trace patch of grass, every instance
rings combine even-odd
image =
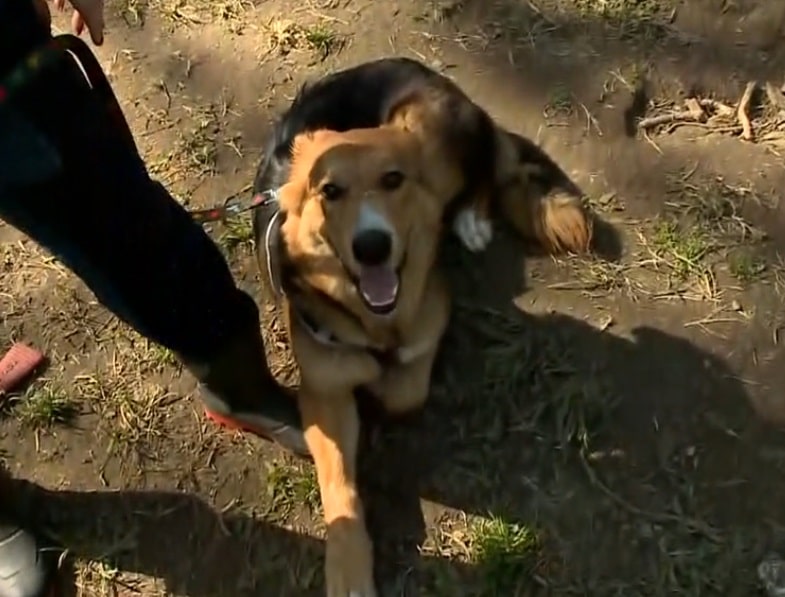
[[[590,298],[599,298],[615,292],[636,301],[645,290],[641,280],[635,275],[636,263],[630,263],[614,262],[578,256],[559,260],[559,264],[568,267],[569,275],[569,281],[551,284],[548,288],[556,290],[575,290],[580,291]]]
[[[470,547],[471,561],[478,567],[483,579],[483,594],[497,596],[520,594],[521,588],[530,582],[530,578],[537,568],[540,551],[540,540],[533,530],[521,525],[508,523],[498,517],[477,520],[470,528]]]
[[[149,0],[145,2],[147,10],[153,10],[172,25],[205,25],[215,23],[222,23],[231,33],[241,33],[246,23],[244,18],[247,11],[253,8],[253,2],[246,0],[221,0],[216,2],[205,0]],[[133,0],[128,0],[130,4]]]
[[[221,127],[221,108],[216,104],[185,109],[194,125],[188,133],[181,138],[177,150],[183,157],[186,167],[192,170],[202,172],[202,174],[215,174],[217,162],[217,140]]]
[[[285,460],[276,460],[267,465],[266,487],[269,499],[269,514],[280,520],[284,520],[299,508],[306,507],[313,513],[321,512],[320,494],[315,470],[312,466],[302,463]]]
[[[339,47],[341,43],[341,39],[338,34],[322,24],[318,24],[304,30],[304,38],[321,60],[325,59]]]
[[[747,284],[760,280],[767,271],[767,262],[760,256],[748,251],[740,251],[730,256],[729,263],[729,270],[732,276],[742,283]]]
[[[218,173],[218,149],[221,142],[221,132],[223,128],[224,117],[228,109],[226,105],[218,103],[212,103],[207,105],[197,106],[184,106],[183,110],[188,116],[189,125],[185,127],[178,125],[178,136],[171,149],[156,159],[151,160],[149,170],[164,184],[170,187],[179,183],[203,180]]]
[[[168,369],[180,369],[181,363],[172,351],[151,341],[145,340],[146,350],[142,358],[152,369],[159,372]]]
[[[652,20],[660,14],[665,4],[662,0],[567,0],[573,4],[581,14],[610,19],[643,20]]]
[[[563,12],[576,11],[583,19],[590,18],[597,19],[617,30],[619,37],[630,37],[634,36],[638,39],[657,39],[664,36],[669,19],[674,7],[664,0],[559,0]]]
[[[49,384],[31,388],[19,401],[15,411],[16,416],[20,423],[26,427],[38,430],[50,428],[56,425],[68,425],[72,423],[79,413],[78,404],[65,389]]]
[[[100,561],[87,561],[77,566],[77,575],[80,585],[84,587],[93,595],[110,595],[118,592],[118,586],[121,575],[120,571],[115,567]]]
[[[674,220],[660,220],[655,226],[651,240],[656,255],[667,262],[676,276],[682,279],[701,273],[705,268],[703,260],[710,250],[711,246],[706,234],[701,228],[692,228],[685,230]]]
[[[493,310],[464,308],[457,311],[462,325],[472,332],[472,347],[482,347],[482,370],[476,374],[482,381],[482,393],[495,404],[494,414],[502,417],[502,410],[508,407],[519,428],[534,433],[549,451],[554,447],[561,448],[565,456],[586,450],[605,429],[617,405],[616,393],[602,383],[602,375],[582,369],[571,338],[533,332],[526,319]],[[522,396],[540,395],[543,400],[521,401]]]
[[[690,220],[701,227],[712,236],[718,238],[725,244],[747,242],[755,243],[765,240],[766,234],[746,219],[742,213],[748,201],[758,206],[765,205],[765,200],[748,188],[728,184],[720,177],[690,181],[690,174],[679,173],[668,178],[668,193],[674,197],[665,204],[669,211],[684,220]]]
[[[289,19],[279,19],[271,22],[268,26],[268,41],[271,48],[284,55],[297,50],[308,50],[316,54],[319,60],[324,60],[331,54],[339,50],[343,45],[345,38],[322,23],[306,26],[301,25]]]
[[[138,462],[147,455],[152,442],[166,435],[167,406],[179,398],[147,378],[149,374],[140,361],[138,353],[121,341],[114,356],[106,366],[89,375],[81,375],[74,379],[74,389],[99,416],[98,431],[108,437],[110,442],[108,453],[117,453],[122,456],[135,456]]]
[[[668,274],[668,283],[666,288],[656,293],[660,297],[673,294],[700,299],[715,299],[720,291],[714,271],[729,271],[731,275],[741,282],[751,282],[761,278],[768,268],[765,262],[759,258],[757,249],[767,238],[765,233],[746,219],[742,212],[746,202],[752,201],[760,205],[762,200],[749,189],[729,185],[721,178],[690,180],[692,174],[679,173],[668,178],[670,199],[666,202],[665,214],[654,222],[653,227],[640,234],[641,241],[650,254],[649,264],[661,272],[664,267]]]
[[[220,245],[229,253],[241,248],[252,248],[254,243],[253,227],[250,218],[237,217],[228,219],[219,238]]]
[[[569,117],[574,112],[574,99],[572,94],[566,86],[560,85],[551,90],[548,101],[545,107],[544,114],[546,118]]]
[[[429,0],[423,4],[426,5],[419,14],[415,15],[414,20],[422,22],[440,24],[453,18],[461,13],[466,3],[462,0]]]

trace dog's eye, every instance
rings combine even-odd
[[[325,183],[321,188],[321,192],[324,198],[331,201],[337,199],[341,197],[344,191],[341,187],[332,183]]]
[[[383,189],[391,191],[395,190],[401,186],[404,180],[404,176],[401,172],[397,171],[389,171],[382,176],[380,182]]]

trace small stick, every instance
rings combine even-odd
[[[726,104],[712,99],[705,98],[698,100],[699,105],[704,108],[709,108],[715,111],[718,115],[723,116],[730,116],[734,114],[734,109]]]
[[[678,122],[699,122],[701,118],[693,112],[686,110],[684,111],[678,111],[642,119],[638,123],[638,128],[645,130],[658,126]]]
[[[769,100],[774,107],[781,111],[785,111],[785,94],[774,86],[772,83],[768,82],[765,85],[765,89]]]
[[[689,112],[694,115],[694,116],[698,122],[705,122],[707,118],[702,106],[701,106],[699,101],[694,98],[688,98],[685,102],[686,107]]]
[[[737,110],[737,117],[742,127],[742,138],[749,141],[753,140],[753,132],[751,123],[749,117],[749,107],[753,93],[757,86],[756,82],[750,80],[746,86],[743,94],[739,102]]]

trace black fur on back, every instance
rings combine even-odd
[[[274,125],[255,178],[254,188],[256,192],[277,188],[286,182],[289,172],[292,143],[297,134],[323,128],[339,131],[380,126],[387,121],[389,113],[402,103],[413,99],[442,102],[441,108],[449,115],[453,125],[449,131],[454,137],[451,144],[459,154],[467,181],[492,174],[494,159],[494,124],[488,115],[471,101],[454,83],[416,60],[405,58],[387,58],[365,63],[328,75],[317,81],[303,86],[289,107]]]

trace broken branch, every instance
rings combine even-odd
[[[742,127],[742,138],[749,141],[753,140],[753,131],[749,116],[749,109],[753,93],[757,87],[757,83],[753,81],[749,81],[746,86],[743,94],[737,108],[737,117]]]

